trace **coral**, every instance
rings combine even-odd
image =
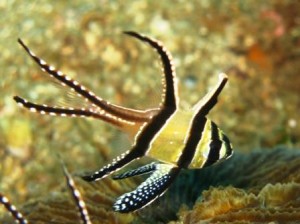
[[[100,183],[92,184],[87,184],[82,181],[77,180],[80,185],[80,189],[83,195],[93,224],[102,223],[130,223],[134,216],[130,214],[124,215],[113,212],[111,208],[116,197],[129,187],[133,188],[134,184],[127,181],[127,186],[125,183],[121,184],[114,182],[111,180],[105,180]],[[23,209],[25,215],[28,220],[38,220],[45,223],[49,220],[54,220],[59,223],[75,223],[80,221],[77,209],[71,199],[64,194],[59,193],[54,197],[47,197],[44,199],[30,203],[25,205]]]
[[[91,221],[93,224],[102,223],[131,223],[135,216],[134,214],[122,214],[113,212],[112,208],[111,208],[114,201],[117,196],[133,188],[137,185],[136,179],[122,181],[122,182],[113,181],[110,179],[106,179],[100,182],[90,184],[90,183],[85,182],[78,178],[74,178],[79,187],[78,189],[82,194],[88,210]],[[39,199],[31,200],[23,206],[20,210],[29,223],[80,223],[80,217],[76,206],[70,196],[69,190],[65,190],[49,193],[49,195]],[[8,216],[0,218],[1,223],[14,223],[13,219]]]
[[[208,182],[206,186],[214,186],[202,192],[191,210],[182,205],[178,213],[179,220],[170,223],[267,223],[271,222],[288,223],[296,223],[300,222],[300,177],[299,173],[300,167],[300,154],[299,152],[281,148],[281,149],[266,151],[257,151],[247,155],[237,155],[229,162],[198,174],[194,179],[204,180]],[[209,179],[204,177],[210,176]]]
[[[285,184],[277,184],[273,185],[269,184],[262,188],[262,190],[256,195],[246,190],[229,187],[212,188],[202,193],[202,201],[197,203],[194,207],[192,211],[181,210],[179,213],[181,220],[177,223],[257,223],[265,223],[272,222],[287,223],[294,222],[296,223],[300,221],[300,205],[299,201],[300,193],[300,184],[292,182]]]
[[[206,169],[183,173],[164,196],[148,208],[135,213],[125,215],[112,212],[111,206],[117,196],[135,187],[142,180],[136,179],[131,179],[120,181],[114,181],[108,178],[95,183],[88,183],[76,178],[76,182],[87,206],[91,219],[93,223],[129,223],[133,222],[140,223],[155,223],[159,221],[166,223],[171,220],[176,220],[169,223],[263,223],[275,221],[289,223],[300,221],[300,177],[299,173],[300,167],[300,151],[282,148],[271,150],[261,150],[246,154],[237,153],[227,162]],[[35,199],[23,206],[21,210],[25,217],[30,221],[45,223],[49,220],[59,223],[73,223],[79,220],[77,209],[64,190],[39,199]],[[1,220],[10,223],[7,217]]]

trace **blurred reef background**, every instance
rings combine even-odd
[[[159,58],[150,48],[123,34],[122,31],[131,30],[146,34],[161,41],[173,55],[179,82],[181,107],[188,108],[198,101],[217,81],[219,72],[227,72],[230,81],[222,93],[216,106],[209,115],[229,137],[235,149],[235,156],[224,163],[211,168],[183,173],[167,193],[151,206],[137,213],[122,215],[112,212],[111,205],[120,194],[134,188],[141,179],[112,181],[109,177],[97,183],[89,184],[75,178],[92,214],[93,223],[247,223],[255,222],[262,223],[274,222],[285,223],[300,222],[300,75],[300,1],[289,0],[258,1],[254,0],[236,1],[104,1],[33,1],[0,1],[0,86],[0,190],[34,223],[45,223],[52,218],[54,223],[76,223],[76,209],[66,188],[63,174],[57,154],[61,155],[69,170],[74,174],[97,169],[131,146],[126,135],[100,121],[95,121],[88,119],[52,117],[31,113],[17,106],[11,97],[18,95],[39,103],[53,105],[72,104],[73,99],[68,99],[67,91],[59,87],[35,65],[16,41],[20,37],[38,56],[84,85],[105,99],[117,104],[139,109],[154,107],[159,104],[161,84]],[[0,222],[13,223],[4,208],[0,205]]]

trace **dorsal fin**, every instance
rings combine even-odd
[[[132,31],[125,31],[124,33],[140,40],[147,43],[156,50],[159,55],[160,55],[162,62],[164,75],[163,84],[163,99],[162,106],[166,107],[177,108],[178,104],[178,87],[175,70],[173,63],[172,57],[168,50],[158,41]]]
[[[214,106],[217,102],[217,99],[219,95],[224,87],[228,79],[227,75],[224,73],[220,73],[219,76],[219,80],[217,84],[213,87],[213,89],[208,92],[199,102],[194,105],[193,109],[194,113],[201,113],[205,117]]]

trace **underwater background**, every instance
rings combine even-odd
[[[66,186],[61,166],[57,154],[61,156],[69,170],[73,175],[99,168],[130,147],[127,136],[103,122],[90,119],[53,117],[32,113],[17,106],[13,99],[16,94],[34,102],[52,105],[74,105],[78,104],[64,88],[60,87],[42,72],[31,60],[17,42],[20,37],[34,52],[49,63],[89,88],[104,99],[117,104],[139,109],[151,108],[159,105],[161,90],[161,71],[158,57],[151,49],[124,35],[121,31],[132,30],[159,39],[169,50],[173,56],[179,83],[179,92],[182,108],[190,108],[217,82],[219,72],[227,72],[229,82],[219,98],[219,102],[209,115],[229,137],[234,147],[234,156],[223,163],[206,169],[183,172],[165,195],[141,211],[125,215],[113,213],[111,206],[117,197],[135,187],[142,179],[136,178],[114,182],[108,177],[96,183],[86,183],[75,177],[76,182],[88,206],[93,223],[300,223],[300,73],[300,1],[289,0],[258,1],[254,0],[236,1],[92,1],[15,1],[0,1],[0,86],[0,192],[6,195],[32,223],[67,223],[80,223],[75,205]],[[0,223],[15,223],[4,208],[0,205]]]

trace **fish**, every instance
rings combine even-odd
[[[160,57],[162,65],[163,77],[162,81],[163,87],[161,103],[157,107],[144,110],[133,109],[114,104],[103,99],[75,80],[55,68],[33,53],[21,39],[17,40],[23,48],[42,70],[66,87],[68,87],[85,100],[85,105],[81,108],[49,106],[49,105],[33,103],[19,96],[14,96],[14,100],[21,106],[31,111],[55,116],[88,117],[99,119],[135,137],[130,149],[118,156],[110,163],[92,172],[82,175],[82,179],[89,182],[101,180],[109,175],[113,175],[113,179],[118,180],[139,175],[149,174],[150,176],[135,189],[120,196],[113,205],[114,210],[121,213],[133,212],[146,206],[165,193],[183,169],[199,169],[213,165],[230,158],[233,153],[232,145],[229,139],[215,123],[206,117],[212,108],[217,104],[218,98],[228,80],[228,76],[224,73],[219,73],[219,80],[209,92],[190,109],[182,109],[179,104],[178,82],[172,57],[166,47],[158,40],[133,31],[127,31],[123,33],[150,46]],[[149,157],[157,161],[116,175],[116,171],[145,156]]]

